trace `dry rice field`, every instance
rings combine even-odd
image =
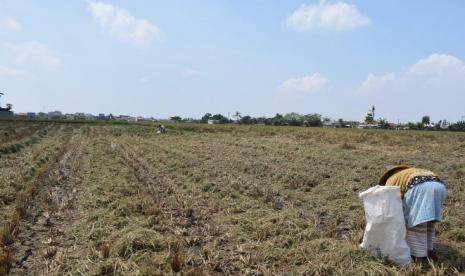
[[[173,124],[166,135],[157,135],[152,125],[81,124],[16,122],[0,122],[0,275],[195,275],[393,275],[397,273],[409,275],[451,275],[465,272],[465,133],[452,133],[248,126],[209,126]],[[364,212],[358,194],[373,185],[384,170],[399,163],[432,169],[447,182],[448,195],[443,212],[443,221],[437,226],[439,262],[425,266],[413,265],[400,270],[387,261],[372,257],[358,248],[365,225]]]

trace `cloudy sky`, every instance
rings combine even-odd
[[[329,117],[362,120],[371,105],[375,105],[378,116],[394,121],[420,120],[422,115],[430,115],[433,121],[444,119],[459,121],[465,113],[465,2],[461,0],[384,0],[380,1],[243,0],[156,1],[150,0],[61,1],[57,0],[0,0],[0,92],[7,93],[1,104],[12,102],[16,112],[61,110],[65,112],[107,113],[150,116],[161,118],[177,115],[184,117],[201,117],[205,112],[229,114],[237,111],[255,116],[271,116],[278,112],[319,113]]]

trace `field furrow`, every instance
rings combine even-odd
[[[16,274],[55,275],[62,275],[69,270],[72,263],[72,255],[77,241],[68,228],[69,223],[75,219],[76,206],[80,203],[75,201],[80,188],[83,169],[83,147],[78,136],[73,136],[65,146],[64,153],[60,156],[58,161],[47,173],[46,177],[38,188],[27,212],[27,217],[20,224],[18,228],[18,234],[14,245],[17,262],[10,273]]]

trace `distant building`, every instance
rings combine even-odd
[[[125,115],[121,115],[115,118],[120,121],[135,122],[137,121],[137,118],[131,116]]]
[[[66,120],[75,120],[75,118],[74,114],[65,114],[64,117]]]
[[[21,112],[20,113],[16,113],[15,116],[16,118],[23,119],[27,119],[27,113]]]
[[[375,129],[380,127],[376,124],[370,124],[362,123],[358,125],[358,128],[361,129]]]
[[[11,111],[0,111],[0,119],[10,119],[14,117],[14,113]]]
[[[105,114],[101,113],[98,115],[98,120],[107,120],[107,118]]]
[[[47,114],[48,119],[56,120],[57,119],[62,119],[63,115],[61,111],[52,111]]]
[[[43,112],[39,112],[36,117],[38,118],[36,119],[40,119],[43,120],[47,119],[48,115],[47,114]]]
[[[90,114],[85,114],[85,120],[90,121],[97,119],[96,118],[94,115]]]
[[[84,113],[78,112],[74,114],[74,120],[77,120],[82,121],[86,119],[86,117]]]
[[[211,125],[214,124],[218,124],[221,122],[218,120],[214,120],[210,119],[206,122]]]
[[[435,123],[430,122],[432,123],[426,124],[424,124],[424,129],[429,130],[435,130],[436,128],[434,124]]]
[[[323,120],[322,125],[324,128],[354,128],[358,126],[359,124],[359,122],[353,121],[324,121]]]
[[[124,115],[120,115],[116,117],[116,119],[121,121],[125,121],[129,120],[130,116]]]
[[[14,113],[11,110],[13,105],[11,104],[6,104],[6,107],[4,108],[0,106],[0,119],[10,119],[14,117]],[[0,93],[0,97],[4,95],[3,93]]]
[[[35,119],[36,117],[36,113],[32,112],[28,112],[27,114],[27,118],[30,119]]]
[[[324,121],[322,124],[324,128],[334,128],[339,127],[340,123],[339,125],[339,122],[333,121]]]
[[[351,128],[357,128],[360,123],[361,122],[355,121],[346,121],[345,123],[346,127]]]
[[[447,130],[449,128],[450,124],[449,122],[448,124],[448,122],[444,120],[444,121],[441,122],[440,127],[442,130]]]
[[[155,118],[151,117],[147,118],[140,116],[139,116],[136,118],[137,122],[156,122],[157,120]]]

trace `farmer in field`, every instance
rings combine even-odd
[[[158,129],[157,133],[163,133],[161,134],[166,133],[166,127],[165,126],[160,124],[158,127]]]
[[[399,186],[403,200],[405,218],[407,230],[407,242],[411,250],[411,254],[414,261],[425,261],[427,256],[436,262],[437,257],[434,249],[435,231],[435,222],[439,222],[441,218],[441,212],[443,203],[447,194],[445,185],[443,181],[439,179],[437,175],[428,170],[420,169],[407,166],[397,166],[387,171],[380,179],[379,184],[389,186]]]

